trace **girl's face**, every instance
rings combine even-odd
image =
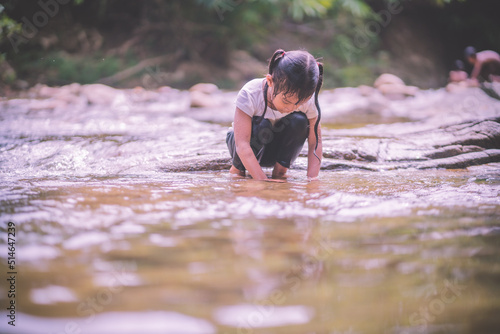
[[[304,102],[303,102],[299,104],[297,103],[298,99],[297,97],[292,95],[290,96],[283,95],[283,93],[280,93],[275,97],[271,99],[272,104],[274,105],[275,109],[282,113],[290,113],[297,110]],[[271,93],[271,98],[273,95],[271,91]]]
[[[284,95],[283,93],[279,93],[278,95],[273,98],[274,92],[272,81],[272,78],[269,74],[266,79],[268,83],[269,87],[268,96],[268,101],[271,102],[271,107],[276,110],[282,113],[286,113],[287,114],[297,110],[301,106],[308,100],[298,103],[298,97],[295,95]]]

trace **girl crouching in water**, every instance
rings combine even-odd
[[[321,113],[318,101],[318,96],[323,80],[323,65],[315,60],[311,54],[305,51],[289,51],[277,50],[271,59],[269,65],[269,72],[264,79],[255,79],[247,83],[240,91],[237,98],[233,128],[228,132],[226,140],[233,161],[230,171],[232,175],[245,176],[246,169],[255,180],[269,180],[261,167],[274,167],[272,174],[272,179],[282,179],[301,151],[306,139],[308,140],[308,159],[307,176],[309,181],[317,179],[321,165],[322,150],[320,121]]]

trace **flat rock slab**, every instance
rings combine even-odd
[[[437,91],[434,95],[427,93],[432,103],[426,104],[422,101],[397,101],[397,106],[405,111],[398,111],[401,117],[415,113],[420,115],[418,120],[388,124],[374,124],[352,129],[328,129],[332,116],[331,110],[326,118],[323,129],[323,170],[347,169],[382,170],[395,169],[464,168],[475,165],[500,162],[500,102],[488,96],[477,89],[472,89],[462,95]],[[200,153],[200,156],[182,162],[182,166],[171,166],[165,170],[217,170],[229,168],[231,161],[223,138],[219,138],[211,153]],[[298,169],[307,169],[305,148],[292,168]],[[351,88],[349,95],[354,94]],[[332,107],[326,104],[325,109]],[[218,155],[213,152],[220,150]]]
[[[393,169],[413,169],[446,168],[450,169],[465,168],[469,166],[500,162],[500,123],[496,120],[486,120],[459,124],[452,126],[409,134],[403,137],[375,138],[350,137],[332,138],[326,130],[324,144],[324,156],[322,164],[322,170],[345,169],[386,170]],[[212,146],[209,150],[201,150],[194,156],[189,156],[169,162],[164,168],[165,171],[195,171],[228,169],[231,163],[224,139],[211,140]],[[303,150],[293,169],[306,169],[306,156],[307,152]]]

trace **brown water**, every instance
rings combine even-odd
[[[445,170],[368,172],[356,170],[322,172],[319,182],[308,183],[302,170],[291,170],[288,182],[280,184],[230,179],[226,172],[167,173],[161,169],[169,160],[194,153],[200,145],[223,145],[225,128],[216,124],[200,123],[159,113],[124,110],[29,111],[21,100],[4,106],[0,118],[0,203],[2,240],[0,246],[2,278],[7,276],[7,221],[16,225],[16,327],[9,326],[6,310],[9,301],[7,284],[0,285],[0,332],[7,333],[414,333],[500,333],[500,163],[459,170]]]

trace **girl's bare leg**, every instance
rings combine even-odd
[[[277,163],[276,163],[273,170],[272,174],[272,178],[275,179],[283,179],[287,177],[286,174],[286,173],[288,170],[288,168],[282,166],[281,164]]]
[[[230,172],[231,176],[244,177],[246,176],[246,172],[244,171],[242,171],[233,166],[232,165],[229,171],[229,174]]]

